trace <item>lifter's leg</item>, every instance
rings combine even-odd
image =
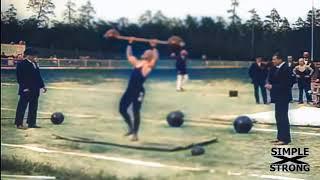
[[[133,141],[137,141],[138,139],[138,133],[140,125],[140,111],[144,96],[144,92],[140,92],[139,95],[139,97],[134,101],[133,106],[134,119],[133,124],[133,136],[131,140]]]
[[[182,78],[183,80],[183,75],[179,74],[177,76],[176,89],[177,91],[181,91],[182,89],[182,80],[183,82]]]
[[[186,84],[189,78],[188,74],[184,74],[183,76],[181,89],[184,90],[183,86]]]
[[[132,134],[132,129],[133,129],[132,125],[132,121],[129,113],[130,109],[133,106],[131,105],[132,106],[130,108],[130,104],[132,104],[133,104],[130,100],[129,96],[125,94],[121,99],[119,109],[120,114],[121,114],[128,126],[128,132],[125,134],[126,136]]]

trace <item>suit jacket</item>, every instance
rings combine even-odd
[[[291,76],[289,68],[287,63],[284,63],[279,69],[275,67],[272,70],[270,75],[269,82],[272,86],[271,93],[271,102],[277,103],[278,102],[287,102],[291,101],[290,92],[290,80]]]
[[[35,68],[32,63],[25,59],[17,64],[16,73],[17,81],[19,85],[19,90],[18,94],[21,95],[25,92],[22,91],[25,89],[29,89],[30,92],[39,95],[39,90],[45,86],[39,70],[39,68],[38,66]]]
[[[266,80],[268,75],[268,71],[266,66],[262,64],[261,64],[260,68],[257,63],[253,63],[250,67],[248,72],[253,84],[261,83],[265,83]]]

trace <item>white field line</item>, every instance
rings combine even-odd
[[[120,93],[124,91],[122,90],[117,90],[105,89],[89,88],[72,87],[68,87],[52,86],[48,86],[48,89],[64,90],[81,90],[93,92],[103,92],[103,93],[107,92],[111,92]]]
[[[56,179],[56,177],[50,176],[36,176],[20,175],[9,175],[1,174],[1,178],[16,179],[34,179],[49,180]]]
[[[215,173],[216,171],[207,167],[190,167],[184,166],[170,165],[157,162],[147,161],[119,157],[115,157],[93,154],[83,153],[71,152],[52,150],[26,145],[21,145],[11,144],[1,143],[1,147],[2,146],[17,148],[22,148],[37,152],[44,153],[52,153],[69,155],[83,157],[98,159],[117,162],[128,164],[141,166],[155,168],[166,168],[185,171],[202,172]],[[283,176],[264,175],[254,174],[248,174],[240,172],[234,172],[228,171],[227,170],[226,175],[231,176],[251,176],[260,178],[265,179],[288,180],[303,180],[303,179],[287,177]]]
[[[282,176],[266,175],[250,174],[248,175],[254,177],[259,177],[265,179],[280,180],[305,180],[300,178],[295,178]]]
[[[264,179],[280,180],[303,180],[305,179],[296,178],[281,176],[268,175],[252,174],[247,174],[247,176],[256,177]],[[228,170],[227,175],[232,176],[242,176],[245,174],[241,172],[233,172],[229,171]]]
[[[209,171],[211,170],[207,168],[203,168],[180,166],[164,164],[157,162],[145,161],[141,160],[133,159],[118,157],[114,157],[101,155],[84,153],[70,152],[64,151],[50,150],[43,148],[36,147],[27,145],[19,145],[11,144],[1,143],[1,146],[11,147],[28,149],[29,150],[44,153],[52,153],[70,155],[82,157],[86,157],[90,158],[106,160],[110,161],[119,162],[127,164],[142,166],[156,168],[168,168],[180,170],[191,171]]]

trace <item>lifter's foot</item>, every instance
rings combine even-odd
[[[137,134],[133,134],[131,138],[131,141],[138,141],[138,137]]]
[[[129,135],[134,134],[130,131],[128,131],[128,132],[123,135],[126,136],[131,136]]]
[[[17,127],[16,125],[17,129],[25,130],[28,129],[28,128],[22,125],[17,125]]]

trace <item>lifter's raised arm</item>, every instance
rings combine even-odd
[[[149,61],[149,66],[150,68],[154,68],[158,59],[159,59],[159,54],[157,48],[156,50],[157,42],[156,40],[152,40],[150,43],[150,45],[152,49],[153,53],[153,57],[151,61]]]
[[[137,62],[137,58],[133,55],[132,49],[132,45],[131,45],[134,40],[133,36],[129,41],[129,43],[126,50],[126,55],[129,62],[134,66],[136,66]]]

